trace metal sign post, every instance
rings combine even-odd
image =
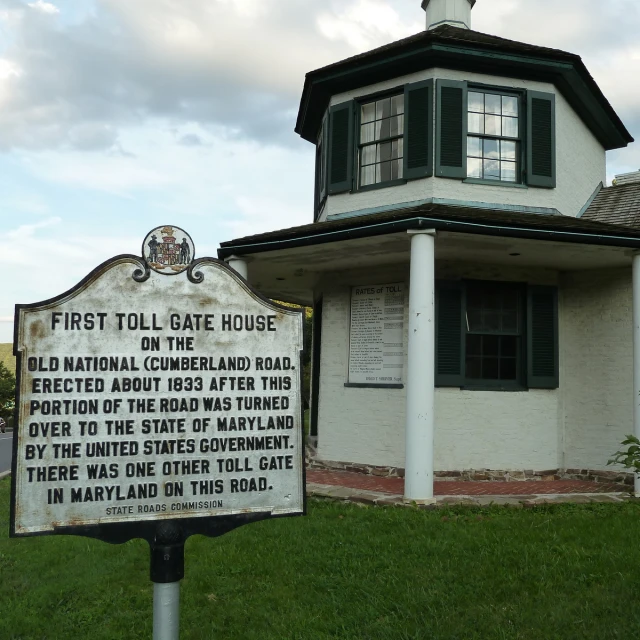
[[[154,639],[177,640],[179,623],[179,582],[184,574],[184,543],[191,534],[218,536],[244,524],[268,518],[303,515],[306,511],[302,419],[302,310],[285,307],[263,297],[225,263],[212,258],[194,259],[195,247],[187,232],[168,224],[152,230],[143,241],[143,256],[121,255],[106,261],[68,292],[41,303],[16,306],[14,352],[17,357],[17,432],[14,438],[10,533],[11,537],[58,534],[82,535],[117,544],[137,537],[149,541],[151,556],[151,578],[154,583]]]

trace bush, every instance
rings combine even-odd
[[[627,435],[625,440],[620,443],[628,449],[617,451],[614,455],[608,462],[607,465],[618,464],[622,464],[626,469],[630,469],[636,473],[640,473],[640,440],[636,437],[632,435]]]

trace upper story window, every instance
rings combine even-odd
[[[319,176],[326,175],[326,193],[330,195],[391,186],[419,178],[436,177],[506,185],[522,184],[528,187],[556,188],[555,94],[535,91],[469,84],[463,81],[443,79],[428,79],[382,93],[347,101],[330,107],[318,145]],[[323,205],[321,187],[318,209]]]
[[[498,93],[474,91],[469,90],[467,106],[468,117],[467,134],[467,177],[488,180],[494,180],[506,182],[519,182],[518,164],[520,149],[520,117],[519,100],[517,96]]]
[[[403,179],[404,135],[404,94],[400,94],[365,103],[360,106],[360,118],[358,152],[358,186],[362,187]]]

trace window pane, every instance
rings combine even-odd
[[[499,352],[500,340],[500,336],[482,336],[482,356],[492,356],[497,357],[501,354]]]
[[[508,137],[518,137],[518,118],[504,117],[502,119],[502,135]]]
[[[518,116],[518,99],[514,97],[506,96],[502,96],[502,114],[508,116]]]
[[[392,151],[394,159],[395,158],[402,158],[403,156],[403,140],[404,139],[400,138],[397,140],[393,141],[393,146]]]
[[[517,377],[516,372],[517,369],[516,364],[516,358],[504,358],[500,360],[500,376],[499,376],[501,380],[516,380]]]
[[[485,118],[485,134],[489,135],[500,136],[501,134],[501,119],[499,116],[487,115]]]
[[[499,360],[496,356],[496,358],[482,358],[482,379],[499,379]]]
[[[377,160],[380,162],[388,161],[391,160],[391,156],[392,144],[391,142],[385,142],[387,143],[382,143],[378,145],[378,156]]]
[[[368,104],[362,105],[361,110],[361,122],[362,124],[366,123],[371,122],[375,119],[375,103],[370,103]]]
[[[518,338],[515,336],[501,336],[500,341],[501,357],[516,357],[517,353],[517,342]]]
[[[378,169],[376,177],[376,182],[383,182],[391,180],[391,162],[384,162],[377,165]]]
[[[485,310],[483,314],[483,330],[490,331],[499,331],[501,324],[501,316],[500,312],[491,310]]]
[[[375,163],[376,159],[376,145],[370,145],[361,149],[361,166]]]
[[[376,172],[376,165],[374,164],[361,168],[360,177],[360,185],[365,186],[375,184]]]
[[[485,94],[485,112],[495,114],[501,114],[501,96],[492,94]]]
[[[500,180],[500,162],[496,160],[483,160],[483,177],[486,179],[493,179]]]
[[[360,142],[363,143],[373,142],[375,139],[375,123],[363,125],[361,127]]]
[[[478,158],[467,158],[467,176],[471,178],[482,178],[482,160]]]
[[[480,379],[482,376],[482,359],[478,357],[466,357],[466,377],[473,379]]]
[[[499,152],[500,140],[486,139],[483,142],[484,158],[491,159],[499,159]]]
[[[399,159],[392,162],[392,175],[393,179],[399,179],[403,178],[403,159]]]
[[[482,356],[482,336],[478,335],[467,335],[466,346],[466,352],[467,356]]]
[[[376,102],[376,119],[388,118],[391,114],[391,102],[390,98],[386,98]]]
[[[391,98],[391,115],[396,115],[404,113],[404,95],[398,95],[400,96],[395,96]]]
[[[386,117],[386,119],[376,122],[376,138],[377,140],[389,138],[390,136],[390,119]]]
[[[404,116],[401,115],[390,118],[389,123],[390,121],[390,136],[395,136],[402,135],[403,131]]]
[[[482,157],[481,145],[482,141],[479,137],[468,137],[467,142],[467,155],[473,157]]]
[[[484,94],[475,92],[468,92],[468,111],[483,113],[484,111]]]
[[[484,134],[484,116],[478,114],[472,113],[468,113],[468,129],[469,133],[475,133]]]
[[[516,163],[502,161],[501,166],[501,171],[500,173],[502,181],[516,182]]]
[[[516,143],[511,141],[501,140],[501,157],[503,160],[514,161],[516,160]]]

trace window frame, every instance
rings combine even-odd
[[[364,96],[360,96],[354,99],[354,107],[355,111],[354,124],[353,145],[354,169],[352,178],[353,182],[352,192],[355,193],[401,185],[406,184],[408,181],[404,174],[405,170],[404,163],[404,157],[406,153],[406,129],[407,125],[406,116],[407,110],[405,88],[406,84],[396,87]],[[362,106],[366,104],[387,98],[395,97],[398,96],[403,96],[404,103],[403,120],[403,130],[401,135],[386,139],[367,143],[363,146],[368,146],[398,139],[403,139],[403,155],[402,159],[403,177],[383,182],[360,186],[360,150],[362,146],[360,142],[361,120]]]
[[[315,213],[314,220],[317,220],[320,216],[328,195],[328,150],[329,142],[328,135],[329,121],[327,112],[323,118],[317,138],[315,157],[316,161],[314,186],[315,188],[314,195]]]
[[[464,182],[480,184],[527,188],[526,173],[527,159],[526,148],[527,126],[528,115],[527,110],[527,91],[523,89],[467,82],[466,101],[465,113],[468,121],[469,107],[469,92],[514,97],[518,99],[518,138],[511,138],[486,134],[473,134],[469,132],[467,125],[465,144],[465,175]],[[472,177],[468,176],[468,137],[477,137],[481,139],[503,140],[514,140],[519,147],[519,152],[516,153],[516,181],[509,181]]]
[[[463,369],[462,384],[460,388],[470,390],[528,391],[526,382],[527,375],[527,354],[528,350],[527,337],[527,283],[515,281],[462,279],[461,313],[463,317],[461,343],[461,365]],[[470,286],[503,288],[510,287],[516,291],[518,296],[518,325],[517,332],[491,331],[469,331],[468,326],[468,308],[467,299]],[[472,378],[467,375],[467,338],[470,334],[483,336],[490,335],[500,336],[507,335],[517,336],[516,367],[516,378],[511,380]]]

